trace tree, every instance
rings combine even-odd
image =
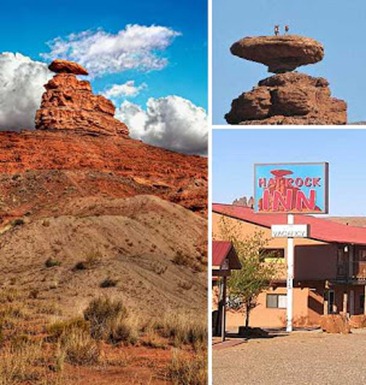
[[[220,226],[221,234],[221,238],[232,242],[242,266],[241,270],[233,270],[228,280],[229,304],[232,308],[244,308],[245,314],[245,327],[249,328],[249,319],[251,310],[256,307],[259,294],[270,286],[272,280],[276,277],[278,270],[277,258],[271,258],[271,255],[266,252],[265,248],[270,240],[265,238],[263,231],[255,231],[251,236],[243,236],[240,231],[240,223],[232,224],[222,216]]]

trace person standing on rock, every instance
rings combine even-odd
[[[274,28],[274,33],[276,37],[279,33],[279,25],[275,25]]]
[[[285,27],[285,35],[288,34],[289,30],[289,26],[287,24]]]

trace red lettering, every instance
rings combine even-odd
[[[269,211],[270,207],[270,194],[269,190],[264,190],[262,200],[262,205],[261,209],[264,211]]]
[[[303,209],[311,210],[315,210],[316,206],[316,191],[314,190],[310,190],[309,197],[309,199],[306,197],[303,191],[299,190],[296,195],[296,210],[299,211],[303,211]]]
[[[286,197],[283,195],[278,191],[274,191],[272,196],[273,200],[273,211],[283,211],[291,210],[292,209],[293,191],[294,190],[288,189],[286,191]],[[282,206],[282,210],[280,208],[280,206]]]

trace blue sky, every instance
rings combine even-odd
[[[320,162],[329,162],[329,215],[366,216],[365,194],[366,188],[366,161],[364,148],[366,141],[366,130],[340,129],[336,130],[310,129],[287,130],[271,129],[267,130],[251,129],[242,130],[228,129],[214,129],[213,134],[212,159],[212,192],[213,202],[224,203],[231,203],[234,199],[244,196],[253,196],[254,163]]]
[[[168,47],[160,54],[170,62],[163,70],[146,72],[128,71],[118,74],[109,75],[94,79],[92,83],[94,90],[98,92],[115,83],[124,83],[129,80],[135,80],[136,84],[146,83],[147,87],[132,101],[137,104],[144,105],[148,97],[160,97],[168,95],[177,95],[190,100],[196,105],[202,107],[207,110],[207,6],[205,0],[194,1],[174,2],[169,0],[137,1],[104,0],[103,2],[90,0],[36,1],[4,1],[1,6],[0,21],[0,43],[1,51],[19,52],[36,60],[41,60],[40,53],[50,51],[45,43],[57,37],[65,37],[70,34],[100,28],[114,34],[124,29],[127,24],[136,24],[148,26],[153,24],[167,27],[182,34],[176,37]]]
[[[332,95],[338,98],[343,99],[348,102],[348,122],[366,120],[365,100],[364,91],[366,87],[365,67],[366,55],[366,46],[364,42],[366,34],[366,2],[362,0],[343,1],[325,0],[308,0],[304,1],[284,0],[259,0],[253,1],[231,0],[213,0],[213,124],[226,124],[223,115],[230,110],[231,101],[243,92],[248,91],[262,79],[271,75],[264,65],[244,60],[230,54],[229,47],[236,41],[246,36],[265,35],[271,35],[275,24],[290,26],[290,33],[308,36],[322,42],[325,48],[325,57],[322,62],[307,66],[300,67],[298,70],[313,76],[325,77],[330,83]]]

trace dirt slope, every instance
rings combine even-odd
[[[52,215],[54,211],[60,214],[58,210],[67,200],[83,197],[104,197],[121,198],[144,194],[159,196],[165,200],[179,204],[193,211],[203,214],[207,213],[207,158],[181,154],[148,145],[136,140],[120,136],[102,136],[96,137],[79,133],[42,131],[24,131],[20,133],[12,132],[0,132],[0,218],[3,222],[11,218],[24,215],[39,216]]]
[[[206,265],[205,250],[207,229],[206,220],[182,207],[152,196],[138,196],[127,199],[78,199],[69,202],[62,208],[63,214],[45,218],[26,219],[26,223],[11,227],[1,236],[0,251],[0,267],[1,287],[16,287],[29,292],[37,290],[37,300],[56,301],[65,315],[80,313],[91,299],[98,295],[118,296],[123,299],[127,306],[138,313],[153,316],[165,310],[183,308],[187,311],[201,309],[206,306],[206,272],[202,272]],[[107,277],[117,281],[116,287],[101,288],[100,285]],[[50,258],[61,266],[46,267],[45,262]],[[75,269],[75,264],[85,261],[90,263],[83,269]]]

